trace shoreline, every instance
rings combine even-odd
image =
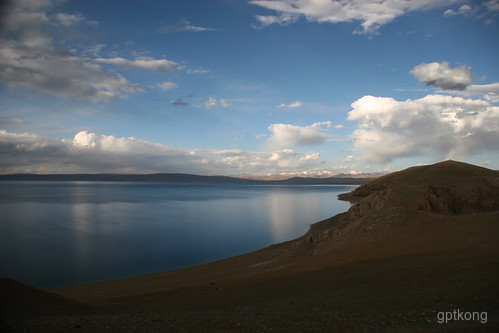
[[[197,185],[170,189],[169,185],[151,185],[158,191],[150,191],[151,187],[111,185],[107,191],[107,185],[81,190],[86,196],[78,196],[80,201],[96,203],[97,205],[83,206],[79,215],[73,215],[71,207],[75,207],[71,194],[80,190],[79,185],[45,185],[39,186],[35,184],[12,186],[16,193],[34,188],[41,195],[27,198],[34,201],[41,200],[46,219],[33,212],[26,216],[46,223],[47,230],[81,226],[75,222],[85,219],[86,230],[79,239],[95,249],[89,248],[87,252],[76,248],[72,231],[54,233],[54,241],[47,237],[32,241],[44,253],[44,249],[59,246],[72,252],[58,261],[56,257],[44,256],[46,266],[39,260],[39,268],[32,269],[29,265],[23,265],[26,269],[19,272],[12,270],[20,281],[41,288],[51,288],[149,274],[201,264],[255,251],[279,242],[295,239],[307,232],[310,223],[348,209],[348,204],[337,200],[337,194],[353,189],[354,185],[328,185],[296,186],[288,190],[288,186],[260,185],[256,187],[246,185],[238,186],[237,191],[209,185],[206,191],[203,186],[200,191]],[[111,213],[102,215],[99,202],[93,198],[109,198],[112,194],[117,202],[130,200],[130,206],[116,205],[119,210],[110,211],[112,206],[102,206]],[[103,224],[124,226],[120,229],[113,227],[118,234],[101,237],[97,234]],[[68,203],[62,207],[65,218],[51,219],[50,214],[52,206],[57,213],[59,208],[48,201]],[[4,258],[6,264],[2,271],[9,272],[9,267],[16,265],[15,261]],[[42,267],[56,267],[53,262],[63,264],[64,271],[49,270]],[[72,267],[76,265],[89,268],[79,274]],[[136,238],[134,233],[126,232],[133,227],[143,238]],[[150,199],[164,200],[165,204],[160,206]],[[121,263],[110,262],[108,266],[101,264],[117,258]],[[83,253],[83,259],[77,258],[75,249]],[[113,255],[98,251],[107,248],[112,251]],[[106,243],[107,236],[115,247],[110,248]],[[25,250],[25,263],[31,257]],[[22,230],[17,228],[17,236],[22,237]],[[196,201],[183,201],[186,196]],[[280,209],[289,205],[287,212]],[[311,199],[312,208],[306,208]],[[49,196],[45,191],[53,191]],[[134,246],[126,248],[127,243]],[[123,219],[114,221],[115,217]],[[11,234],[8,228],[6,235]],[[144,239],[154,243],[146,243]]]

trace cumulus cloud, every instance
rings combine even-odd
[[[450,69],[449,62],[445,61],[440,62],[423,63],[413,68],[411,72],[417,79],[429,86],[434,86],[446,90],[464,90],[473,83],[471,68],[465,66],[460,66]]]
[[[71,51],[55,48],[52,36],[49,32],[50,28],[54,28],[54,21],[59,25],[69,26],[85,19],[81,16],[62,13],[56,14],[53,20],[48,12],[56,1],[24,1],[13,1],[4,14],[4,21],[5,38],[0,41],[0,80],[12,87],[21,87],[62,97],[74,97],[95,100],[103,100],[115,97],[124,96],[141,91],[141,87],[130,82],[121,75],[107,73],[97,64],[85,57],[81,57]]]
[[[257,16],[257,19],[263,27],[273,24],[288,24],[296,21],[299,17],[303,16],[309,21],[323,23],[323,22],[334,23],[357,21],[361,22],[361,33],[375,32],[379,27],[392,21],[396,18],[412,11],[430,9],[444,6],[460,2],[460,0],[414,0],[410,1],[404,0],[381,0],[377,1],[363,0],[253,0],[249,3],[256,5],[278,12],[278,16]]]
[[[319,159],[319,153],[313,152],[311,153],[305,154],[304,156],[299,159],[303,161],[311,160],[315,160]]]
[[[303,104],[301,101],[295,101],[288,104],[284,104],[284,103],[278,105],[277,107],[280,108],[290,108],[288,109],[298,108],[304,105]]]
[[[234,171],[238,170],[237,174],[251,174],[253,175],[260,174],[264,169],[266,174],[287,174],[301,172],[306,172],[309,170],[316,170],[320,165],[319,158],[319,154],[314,152],[308,153],[299,153],[289,149],[284,149],[271,152],[251,152],[239,150],[215,150],[199,151],[195,154],[210,156],[205,159],[219,170],[225,170],[229,167]]]
[[[499,150],[499,107],[493,106],[487,101],[479,99],[470,99],[441,95],[429,95],[420,99],[401,101],[385,97],[364,96],[352,104],[352,110],[348,115],[348,120],[358,121],[358,127],[352,134],[355,149],[363,153],[365,160],[383,163],[388,162],[395,158],[408,156],[431,155],[448,158],[462,158],[468,155],[481,152],[495,151]]]
[[[140,173],[155,172],[188,172],[197,173],[204,172],[204,168],[200,167],[195,156],[190,156],[184,151],[178,149],[133,138],[127,138],[104,135],[83,131],[76,134],[73,139],[57,140],[26,133],[22,134],[12,133],[0,130],[0,151],[5,158],[0,161],[0,173],[24,172],[45,173],[69,173],[86,172],[91,173],[100,172],[123,173],[136,172]]]
[[[142,59],[130,60],[120,57],[115,57],[113,58],[98,58],[94,60],[95,62],[116,65],[128,67],[133,68],[138,68],[150,70],[158,72],[169,72],[174,70],[178,68],[178,64],[173,61],[165,59]]]
[[[278,123],[276,124],[271,124],[268,128],[272,134],[271,135],[267,142],[271,147],[287,148],[297,146],[305,146],[322,144],[330,139],[330,136],[322,132],[324,127],[328,128],[332,126],[330,121],[326,121],[324,122],[318,122],[308,126],[299,126],[295,125]]]
[[[59,141],[52,139],[32,134],[24,133],[12,133],[4,130],[0,130],[0,153],[3,157],[0,161],[0,173],[13,173],[36,172],[36,171],[45,172],[49,171],[44,168],[48,166],[54,168],[54,170],[62,171],[64,167],[58,164],[65,159],[66,146]]]
[[[424,63],[417,66],[412,69],[411,72],[416,78],[428,85],[437,87],[445,90],[449,90],[454,94],[470,97],[478,96],[490,102],[495,103],[499,103],[499,84],[498,82],[487,84],[472,84],[472,73],[470,67],[464,65],[457,67],[451,68],[448,61],[440,62]]]
[[[58,140],[27,133],[20,134],[0,130],[0,152],[4,158],[0,159],[0,173],[18,173],[22,172],[41,173],[135,173],[180,172],[202,174],[224,174],[228,175],[249,174],[256,174],[264,170],[271,173],[285,173],[309,170],[313,170],[319,167],[319,154],[314,152],[306,153],[298,153],[288,149],[279,150],[274,152],[252,152],[233,149],[226,150],[208,149],[183,149],[171,147],[130,137],[126,138],[100,134],[84,131],[77,133],[73,138]]]

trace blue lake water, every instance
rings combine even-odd
[[[337,195],[352,190],[356,186],[334,185],[273,185],[111,182],[9,182],[0,182],[0,277],[9,277],[37,287],[51,287],[119,278],[168,270],[204,263],[252,251],[276,243],[296,238],[304,234],[311,224],[347,210],[350,203],[337,200]]]

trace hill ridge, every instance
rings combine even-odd
[[[329,254],[338,257],[334,252],[344,248],[367,247],[383,239],[394,238],[401,240],[405,237],[410,238],[410,228],[421,228],[421,222],[429,221],[428,226],[440,229],[438,220],[448,221],[450,217],[478,216],[491,213],[499,215],[499,172],[456,161],[444,161],[437,164],[412,167],[377,178],[359,187],[348,193],[339,195],[340,199],[354,202],[348,211],[312,225],[306,234],[294,241],[294,249],[308,247],[312,256]],[[415,242],[409,247],[410,241],[403,245],[408,253],[421,250]],[[358,253],[359,256],[366,257],[377,256],[374,251],[370,253]],[[420,242],[424,242],[425,235],[420,234]],[[461,245],[449,243],[448,246],[456,247]],[[381,256],[389,252],[385,251]]]
[[[209,175],[201,175],[182,173],[163,173],[141,174],[112,174],[103,173],[99,174],[18,174],[0,175],[0,181],[100,181],[123,182],[188,182],[211,183],[272,184],[327,184],[358,185],[363,184],[372,179],[371,178],[336,177],[320,178],[314,178],[294,177],[282,180],[261,180],[235,177],[231,176]]]

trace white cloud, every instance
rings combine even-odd
[[[172,82],[166,81],[165,82],[157,83],[157,84],[152,87],[154,87],[161,90],[165,91],[173,89],[178,87],[178,85]]]
[[[186,73],[187,72],[189,74],[204,74],[209,73],[209,70],[203,69],[187,69]]]
[[[480,96],[492,103],[499,103],[499,82],[494,83],[479,85],[473,85],[469,86],[461,93],[466,96]]]
[[[319,153],[313,152],[314,153],[309,153],[300,158],[300,160],[304,161],[311,160],[317,160],[319,157]]]
[[[261,27],[265,27],[274,24],[285,25],[293,23],[298,19],[298,15],[281,14],[280,16],[266,15],[257,15],[256,18],[259,22],[261,25]],[[261,28],[258,26],[253,26],[256,28]]]
[[[62,97],[74,97],[95,100],[104,100],[142,91],[139,86],[130,82],[124,77],[107,73],[98,65],[91,62],[88,58],[80,57],[71,51],[55,48],[52,35],[49,34],[50,28],[54,28],[47,12],[57,1],[44,0],[40,1],[25,0],[12,2],[4,15],[5,39],[0,40],[0,80],[12,87],[21,87]],[[65,14],[61,13],[54,15],[58,23],[68,25],[84,19],[77,15]]]
[[[303,16],[309,21],[323,23],[323,22],[334,23],[357,21],[361,21],[362,33],[374,32],[382,25],[389,23],[398,17],[415,10],[423,10],[446,6],[451,4],[460,2],[460,0],[379,0],[377,1],[365,0],[257,0],[253,0],[249,3],[256,5],[278,12],[278,16],[257,16],[257,20],[264,26],[272,24],[286,24],[296,21],[298,17]]]
[[[449,90],[454,94],[458,94],[464,96],[478,96],[485,99],[490,102],[495,103],[499,102],[499,82],[488,84],[476,85],[472,84],[472,73],[470,67],[464,65],[450,69],[449,62],[445,61],[440,62],[424,63],[417,66],[412,69],[411,72],[416,78],[428,85],[434,86],[445,90]]]
[[[0,173],[26,172],[45,173],[76,173],[80,172],[97,173],[101,172],[120,173],[175,172],[184,172],[199,173],[204,172],[205,168],[200,167],[196,156],[190,156],[184,151],[179,149],[132,138],[122,138],[109,135],[101,135],[84,131],[77,133],[73,139],[56,140],[31,134],[17,134],[0,130],[0,150],[5,158],[0,161]]]
[[[86,48],[83,52],[83,54],[88,54],[94,57],[98,57],[100,54],[103,48],[107,47],[106,46],[105,44],[93,44]]]
[[[144,59],[130,60],[120,57],[116,57],[112,58],[98,58],[93,60],[96,62],[103,63],[122,66],[136,68],[146,69],[158,72],[169,72],[174,70],[178,68],[177,63],[173,61],[165,59]]]
[[[255,135],[255,138],[260,140],[261,139],[265,138],[266,136],[267,138],[267,134],[264,134],[263,133]]]
[[[470,14],[472,11],[472,7],[466,4],[463,4],[457,11],[450,9],[449,9],[444,12],[444,16],[466,15]]]
[[[196,107],[203,106],[208,108],[212,108],[219,107],[226,108],[230,106],[231,105],[229,101],[226,99],[221,99],[217,100],[216,98],[212,97],[207,97],[202,99],[204,99],[204,101],[203,105],[199,105]]]
[[[294,108],[298,108],[304,105],[303,104],[303,103],[299,101],[295,101],[288,104],[280,104],[276,107],[281,108],[288,108],[292,109]]]
[[[159,147],[155,145],[142,140],[138,140],[132,137],[126,138],[120,138],[109,135],[101,135],[85,131],[81,131],[74,136],[72,143],[72,147],[77,148],[83,148],[92,149],[98,151],[113,153],[136,152],[145,151]]]
[[[0,79],[10,86],[27,88],[61,97],[75,97],[96,100],[104,100],[116,97],[123,96],[141,91],[140,86],[132,83],[120,75],[111,75],[104,72],[100,66],[70,53],[49,48],[28,46],[15,41],[1,41],[0,46],[2,52],[0,56]]]
[[[79,13],[78,15],[63,13],[58,13],[56,14],[55,15],[55,20],[60,24],[66,27],[68,27],[83,21],[86,19],[81,15]]]
[[[287,148],[297,146],[304,146],[321,144],[329,140],[330,136],[322,132],[322,129],[331,127],[331,121],[326,121],[324,122],[318,122],[308,126],[301,126],[279,123],[275,124],[271,124],[268,128],[272,133],[267,142],[270,146],[274,147]]]
[[[216,150],[198,151],[197,154],[204,155],[211,165],[219,170],[223,170],[229,167],[234,170],[238,170],[238,174],[261,174],[263,170],[267,173],[272,174],[295,173],[299,170],[315,169],[321,164],[318,160],[320,154],[313,152],[305,154],[296,152],[290,149],[284,149],[272,152],[250,152],[238,150]]]
[[[279,150],[274,152],[252,152],[233,149],[218,150],[214,149],[183,149],[171,147],[134,138],[118,137],[82,131],[78,133],[71,139],[56,140],[28,133],[20,134],[0,130],[0,149],[3,157],[0,161],[0,174],[23,172],[46,173],[130,173],[179,172],[202,174],[223,174],[227,175],[250,174],[257,174],[263,171],[271,173],[291,173],[317,169],[320,165],[319,154],[314,152],[306,153],[298,153],[288,149]]]
[[[388,162],[395,158],[407,156],[433,155],[449,158],[462,158],[468,155],[481,152],[494,151],[499,150],[499,107],[493,106],[487,101],[440,95],[429,95],[421,99],[398,101],[392,98],[365,96],[353,103],[347,119],[358,122],[358,128],[352,133],[355,149],[363,153],[366,160],[377,162]]]
[[[25,45],[30,46],[38,46],[45,45],[51,42],[51,38],[45,32],[46,28],[50,25],[50,19],[46,11],[52,6],[52,1],[18,1],[14,2],[10,2],[1,9],[5,11],[2,15],[2,27],[7,34],[13,35]]]
[[[123,76],[106,72],[98,63],[118,65],[127,67],[147,69],[158,72],[171,72],[179,67],[174,61],[163,59],[140,58],[135,60],[129,60],[121,57],[89,59],[88,55],[97,56],[105,45],[101,44],[95,44],[83,50],[79,56],[73,48],[62,49],[54,45],[68,45],[53,39],[57,34],[57,29],[65,29],[83,21],[92,25],[95,21],[89,21],[80,14],[60,13],[54,12],[55,5],[62,1],[39,0],[41,1],[22,0],[12,2],[2,17],[4,21],[5,38],[0,41],[0,80],[12,87],[22,87],[38,92],[48,93],[60,97],[73,97],[94,100],[106,100],[118,97],[123,97],[142,91],[142,86],[130,82]],[[164,85],[157,88],[164,89],[168,86]]]
[[[468,4],[464,4],[460,6],[457,10],[449,9],[444,12],[444,16],[448,17],[461,16],[471,16],[475,18],[484,20],[487,24],[494,20],[495,12],[499,11],[499,0],[490,0],[487,1],[472,2]]]
[[[445,90],[463,90],[473,83],[471,68],[464,66],[459,66],[454,68],[450,68],[449,63],[450,62],[445,61],[441,62],[423,63],[411,69],[411,73],[419,80],[430,86],[435,86]]]
[[[342,160],[342,162],[347,163],[353,162],[355,159],[353,155],[348,155],[347,157]]]

